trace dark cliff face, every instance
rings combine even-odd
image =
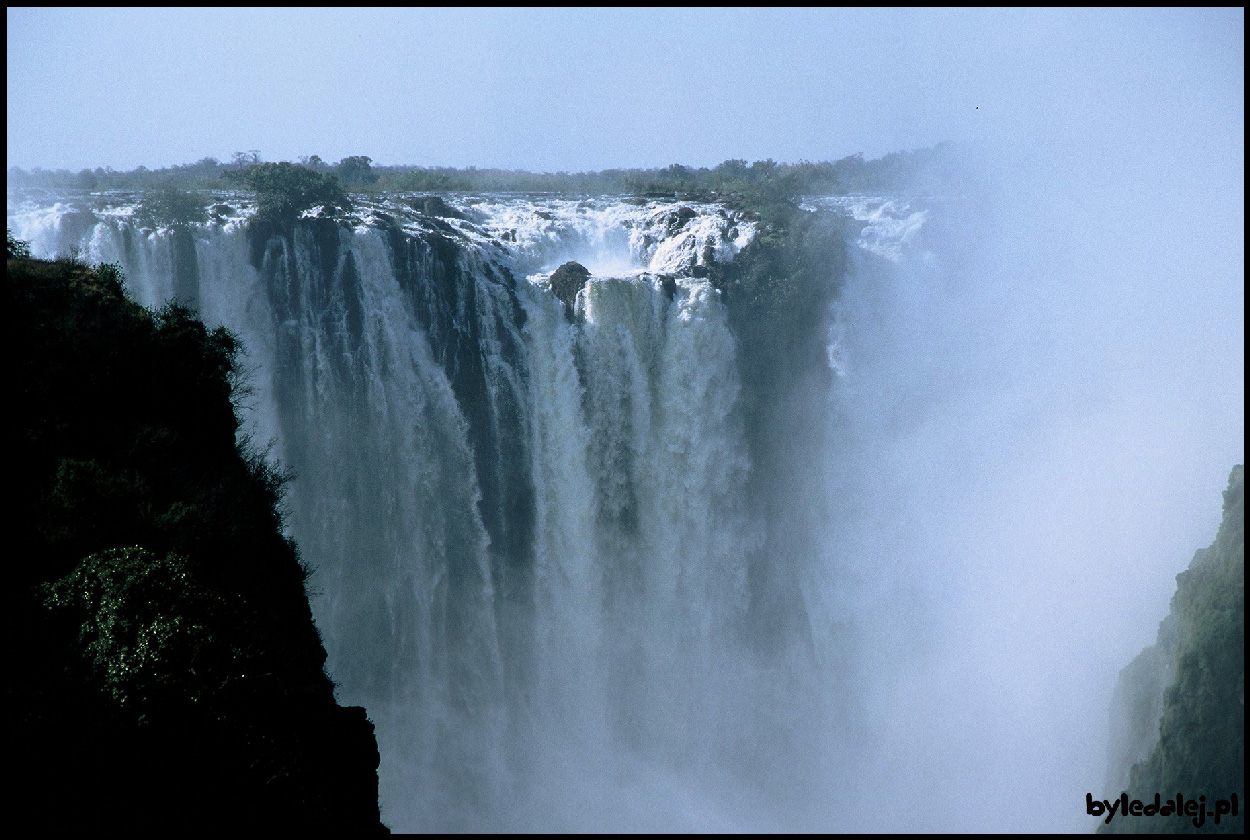
[[[1213,545],[1197,552],[1188,569],[1177,576],[1177,589],[1155,645],[1147,649],[1121,672],[1113,709],[1113,732],[1109,798],[1127,790],[1129,798],[1149,803],[1157,792],[1165,802],[1179,793],[1192,800],[1205,795],[1208,814],[1213,814],[1216,800],[1228,800],[1231,793],[1244,800],[1244,468],[1240,464],[1233,469],[1224,498],[1223,519]],[[1138,817],[1114,818],[1098,830],[1113,833],[1243,832],[1244,801],[1235,817],[1225,815],[1217,827],[1211,815],[1200,828],[1188,818]]]
[[[579,263],[571,261],[565,263],[555,270],[550,279],[550,284],[553,294],[565,304],[566,313],[571,319],[574,308],[575,299],[589,280],[590,272]]]
[[[739,367],[743,387],[742,408],[752,469],[746,495],[761,502],[766,542],[751,560],[750,639],[767,656],[797,640],[810,645],[798,581],[799,569],[815,562],[811,552],[821,542],[812,535],[818,524],[805,517],[805,507],[788,501],[809,497],[820,485],[817,460],[809,453],[826,451],[824,404],[811,395],[827,393],[831,385],[826,346],[829,308],[842,289],[848,260],[845,242],[851,239],[846,223],[829,214],[804,212],[787,201],[766,208],[760,217],[761,231],[730,264],[711,263],[706,271],[709,281],[725,295],[731,329],[739,343]]]
[[[223,330],[210,332],[186,310],[174,306],[154,314],[124,298],[117,274],[62,262],[9,259],[5,279],[13,380],[9,577],[3,601],[12,666],[6,685],[11,805],[27,818],[66,827],[201,830],[274,827],[379,832],[376,741],[363,709],[338,707],[324,670],[325,652],[313,623],[296,546],[283,536],[278,508],[281,480],[261,458],[235,445],[236,340]]]

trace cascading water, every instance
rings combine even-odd
[[[824,762],[839,701],[827,643],[838,606],[820,592],[827,568],[800,569],[802,599],[779,602],[769,624],[807,626],[810,632],[764,654],[751,642],[752,562],[765,550],[764,501],[749,496],[751,464],[742,414],[739,352],[721,295],[697,270],[712,260],[727,262],[755,236],[755,224],[716,204],[598,199],[582,201],[490,196],[434,202],[363,202],[347,221],[307,218],[286,232],[248,225],[251,208],[235,198],[218,203],[215,221],[176,231],[141,229],[124,198],[87,210],[80,203],[28,204],[10,210],[10,227],[45,257],[77,247],[89,261],[122,264],[132,295],[150,307],[177,297],[242,337],[251,371],[244,428],[296,477],[287,487],[287,524],[312,569],[313,606],[342,702],[363,705],[377,725],[383,818],[394,830],[750,828],[783,825]],[[860,220],[864,251],[893,259],[925,217],[876,202],[839,202],[833,209]],[[569,259],[583,263],[593,275],[569,313],[547,284],[551,271]],[[831,332],[829,363],[840,374],[845,362]]]

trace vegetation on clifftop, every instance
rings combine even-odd
[[[136,214],[136,222],[145,227],[169,227],[177,230],[186,229],[193,225],[205,222],[209,218],[204,199],[194,193],[172,187],[162,187],[145,193]]]
[[[946,143],[932,148],[893,153],[869,161],[859,154],[832,161],[785,163],[770,159],[753,161],[732,158],[712,167],[693,167],[675,163],[659,169],[611,169],[594,172],[532,172],[512,170],[376,164],[367,155],[348,156],[332,166],[315,154],[282,164],[262,163],[259,152],[238,152],[230,163],[207,158],[194,163],[154,170],[141,166],[127,172],[104,168],[78,171],[8,169],[8,186],[87,190],[222,189],[238,183],[242,173],[261,173],[266,178],[277,172],[275,166],[298,167],[309,174],[300,176],[315,186],[310,176],[334,179],[335,183],[359,192],[553,192],[575,194],[666,195],[724,199],[737,194],[757,203],[762,193],[822,195],[885,192],[923,188],[949,190],[958,186],[952,150]]]
[[[304,211],[320,206],[332,213],[338,209],[350,209],[351,203],[336,177],[329,174],[321,174],[302,166],[283,162],[279,163],[260,163],[244,169],[226,173],[227,180],[239,183],[254,191],[257,197],[257,219],[278,223],[290,223]]]

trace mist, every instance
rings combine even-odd
[[[1080,801],[1105,786],[1109,700],[1118,671],[1153,640],[1180,571],[1214,537],[1229,469],[1244,460],[1244,200],[1241,16],[1235,13],[1222,33],[1175,15],[1173,29],[1089,20],[1052,42],[1062,66],[1004,69],[1019,80],[1009,124],[974,153],[975,186],[922,233],[931,261],[910,256],[885,283],[853,280],[838,308],[846,378],[834,401],[842,434],[833,469],[837,515],[830,549],[868,580],[858,611],[873,641],[862,669],[875,727],[863,746],[869,771],[855,791],[865,827],[905,826],[917,830],[1090,830]],[[1067,16],[1042,15],[1039,22],[1071,24]]]

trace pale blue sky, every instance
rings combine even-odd
[[[714,164],[727,158],[833,159],[860,151],[870,157],[947,140],[1008,145],[1020,137],[1046,145],[1109,141],[1179,149],[1210,142],[1216,155],[1241,154],[1244,120],[1244,11],[714,10],[262,10],[8,9],[8,166],[55,168],[161,166],[257,148],[267,160],[368,154],[381,163],[578,170],[614,167]]]

